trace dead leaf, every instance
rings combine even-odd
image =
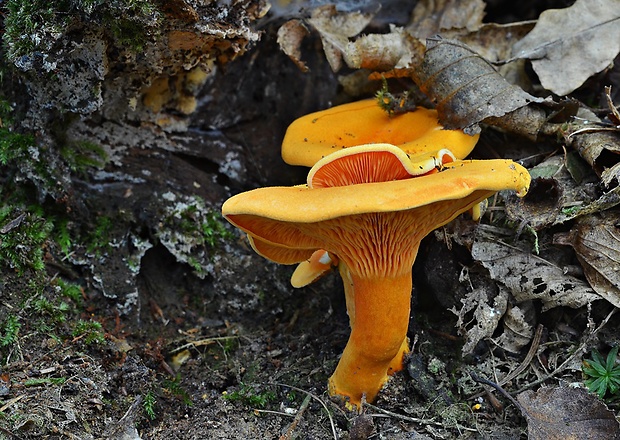
[[[326,57],[333,71],[335,72],[339,71],[343,64],[343,60],[342,55],[346,48],[350,38],[357,36],[370,22],[375,14],[373,13],[349,12],[337,12],[335,5],[327,5],[313,9],[312,16],[306,21],[318,31],[321,39]]]
[[[527,196],[521,199],[510,196],[505,198],[506,212],[512,220],[525,223],[537,231],[550,226],[562,224],[570,220],[603,211],[620,204],[620,186],[601,194],[600,181],[596,175],[576,152],[568,152],[565,157],[558,155],[553,156],[529,170],[532,179],[532,183]]]
[[[277,43],[279,44],[280,48],[298,67],[303,72],[308,72],[309,68],[307,66],[301,59],[301,44],[303,39],[309,34],[308,30],[300,20],[294,19],[286,22],[278,29],[277,36]]]
[[[531,342],[534,332],[534,327],[536,314],[532,302],[527,301],[519,305],[509,307],[503,317],[503,333],[494,339],[496,344],[509,352],[517,354],[521,352],[521,349]]]
[[[408,36],[404,34],[402,28],[392,27],[390,32],[385,34],[370,34],[362,36],[351,42],[348,42],[344,48],[342,55],[348,67],[357,69],[362,68],[374,71],[386,71],[394,68],[405,67],[409,64],[410,55],[412,51],[408,44]]]
[[[532,102],[542,102],[542,100],[527,93],[519,87],[509,84],[495,69],[491,64],[466,45],[457,40],[427,39],[427,50],[421,65],[414,69],[413,79],[423,92],[437,103],[440,122],[448,129],[464,129],[477,134],[480,130],[477,124],[490,117],[501,117]]]
[[[506,206],[506,210],[510,217],[526,223],[531,228],[538,231],[554,223],[561,211],[564,201],[563,189],[559,181],[552,177],[541,176],[537,173],[541,168],[545,170],[546,161],[531,170],[532,179],[528,193],[526,197],[522,199],[514,197],[510,197]],[[563,161],[561,156],[554,156],[548,161],[555,163]]]
[[[601,400],[584,389],[563,387],[553,388],[540,388],[537,392],[525,391],[517,396],[517,400],[522,407],[522,412],[528,423],[528,440],[616,440],[620,438],[620,427],[614,415]]]
[[[584,160],[589,163],[597,174],[603,179],[605,184],[608,185],[614,180],[620,183],[620,171],[617,166],[620,162],[620,131],[604,130],[598,131],[596,129],[585,131],[579,129],[574,133],[569,136],[569,142],[571,146],[577,150]]]
[[[554,243],[572,246],[583,269],[586,277],[591,286],[598,294],[616,307],[620,307],[620,213],[616,211],[607,211],[599,215],[593,215],[582,218],[570,232],[563,234],[555,234]]]
[[[478,261],[489,271],[491,278],[508,288],[518,303],[531,300],[538,300],[542,302],[542,310],[545,311],[558,306],[565,306],[573,308],[577,308],[602,298],[583,281],[577,278],[564,274],[562,268],[544,259],[498,240],[481,232],[474,242],[471,251],[473,259]]]
[[[412,13],[412,18],[407,28],[412,35],[422,40],[446,30],[456,29],[461,30],[473,31],[477,29],[481,26],[484,15],[485,2],[481,0],[422,0],[417,3]]]
[[[508,305],[509,293],[505,288],[500,288],[498,294],[493,293],[490,285],[483,285],[475,288],[463,298],[461,298],[462,307],[458,311],[455,306],[449,310],[458,317],[456,325],[458,329],[459,334],[463,335],[465,340],[461,350],[464,356],[471,354],[481,340],[485,338],[491,337],[497,328],[500,320],[504,314]]]
[[[555,220],[554,224],[562,224],[570,220],[592,214],[598,213],[620,205],[620,185],[611,190],[602,194],[596,199],[583,204],[564,209],[562,211]]]
[[[526,58],[532,60],[532,67],[537,74],[543,87],[561,96],[566,95],[578,88],[591,76],[609,66],[620,51],[620,0],[578,0],[569,8],[545,10],[540,16],[535,28],[525,37],[513,46],[513,58]]]
[[[609,110],[608,117],[609,122],[603,121],[590,110],[583,108],[579,109],[577,116],[564,132],[567,144],[573,146],[587,163],[593,168],[602,179],[604,184],[609,187],[613,180],[620,184],[620,110],[614,105],[611,93],[611,87],[607,86],[605,90],[605,96]]]
[[[475,31],[464,34],[458,36],[458,40],[467,45],[478,54],[490,62],[495,63],[505,60],[510,57],[514,43],[522,38],[532,30],[535,24],[534,20],[504,24],[490,23],[484,24]],[[506,63],[508,65],[517,64],[519,63]],[[499,70],[502,70],[500,65]]]

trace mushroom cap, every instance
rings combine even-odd
[[[408,179],[343,186],[316,188],[310,188],[306,185],[287,187],[268,187],[251,190],[232,197],[223,204],[222,211],[225,217],[235,225],[253,235],[258,235],[243,218],[269,219],[278,222],[309,224],[350,215],[377,212],[391,212],[408,210],[438,202],[463,198],[477,191],[492,193],[502,190],[515,190],[519,196],[524,196],[529,187],[530,177],[526,169],[511,160],[495,159],[493,160],[459,160],[446,164],[441,172]],[[268,240],[275,244],[279,241]]]
[[[472,151],[480,135],[469,136],[460,130],[448,130],[439,125],[437,111],[420,107],[414,111],[390,116],[387,112],[380,108],[375,99],[367,99],[341,105],[306,115],[295,120],[288,128],[282,143],[282,156],[285,162],[291,165],[313,166],[320,159],[338,150],[360,145],[383,142],[395,145],[412,156],[432,150],[449,149],[456,158],[463,159]]]
[[[307,184],[309,188],[344,186],[365,183],[381,182],[406,179],[437,171],[445,164],[456,160],[452,152],[446,149],[430,152],[425,152],[412,157],[399,148],[390,144],[382,143],[362,145],[337,151],[319,160],[311,169],[307,178]]]
[[[308,186],[260,188],[234,196],[224,203],[222,211],[227,220],[251,236],[256,244],[260,241],[261,253],[274,261],[290,264],[307,260],[309,251],[325,250],[342,260],[352,272],[394,277],[402,271],[411,269],[418,241],[435,229],[447,223],[466,210],[500,190],[512,189],[523,196],[529,187],[530,177],[525,168],[509,160],[486,160],[481,161],[454,161],[444,166],[440,172],[399,180],[314,188]]]

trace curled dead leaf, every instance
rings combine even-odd
[[[327,59],[333,71],[335,72],[339,71],[343,64],[343,53],[346,52],[349,39],[358,35],[370,22],[375,14],[373,13],[349,12],[338,12],[335,5],[326,5],[313,9],[312,16],[306,21],[318,31],[323,45],[323,49]]]
[[[297,66],[302,72],[308,72],[309,70],[308,66],[301,60],[301,44],[303,39],[309,34],[308,30],[300,20],[294,19],[286,22],[278,29],[277,36],[277,43],[279,44],[280,48]]]
[[[553,242],[557,244],[570,245],[574,249],[586,277],[591,286],[598,294],[616,307],[620,307],[620,211],[607,211],[601,214],[583,217],[569,233],[555,234]]]
[[[526,223],[531,228],[538,231],[554,223],[560,212],[564,202],[563,192],[563,188],[560,181],[552,177],[544,177],[536,174],[537,168],[541,167],[540,165],[532,169],[532,179],[528,195],[522,199],[510,198],[506,206],[506,210],[510,217]]]
[[[510,294],[506,288],[500,288],[498,293],[494,294],[493,290],[488,282],[487,285],[483,285],[474,289],[461,299],[462,306],[459,311],[455,307],[449,310],[458,317],[456,325],[460,334],[464,336],[465,341],[461,350],[464,356],[472,353],[478,343],[485,338],[491,337],[498,327],[499,323],[507,308]]]
[[[498,336],[495,340],[498,346],[509,352],[517,354],[521,352],[521,349],[531,342],[534,332],[534,327],[536,314],[532,302],[526,301],[521,304],[509,307],[503,317],[503,333]]]
[[[532,102],[542,102],[542,100],[527,93],[522,89],[507,82],[495,69],[491,64],[466,45],[457,40],[427,39],[427,50],[423,60],[413,73],[413,79],[423,92],[436,102],[440,121],[448,129],[463,129],[475,133],[480,131],[477,124],[491,117],[500,118]],[[523,131],[523,127],[514,125],[513,130],[517,132]],[[542,124],[544,120],[534,122]],[[531,130],[528,126],[526,132]]]
[[[572,146],[577,150],[584,160],[589,163],[597,174],[602,178],[605,185],[609,186],[613,181],[620,182],[620,131],[603,130],[599,131],[582,131],[581,133],[573,135],[569,138]]]
[[[389,33],[383,34],[370,34],[362,36],[351,42],[347,43],[342,54],[348,67],[355,68],[362,68],[374,71],[383,71],[406,66],[411,52],[408,43],[407,35],[399,28],[393,27]]]

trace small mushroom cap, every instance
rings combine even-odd
[[[358,145],[383,142],[395,145],[412,156],[425,152],[446,149],[450,150],[456,158],[463,159],[472,151],[480,135],[470,136],[459,130],[446,130],[438,123],[437,111],[419,107],[414,111],[390,116],[387,112],[380,108],[375,99],[368,99],[333,107],[329,109],[309,114],[295,120],[288,128],[282,144],[282,156],[285,162],[291,165],[313,166],[320,159],[336,151]]]
[[[298,265],[291,277],[291,285],[296,288],[300,288],[312,283],[324,275],[335,266],[338,264],[338,259],[332,256],[326,250],[316,250],[309,259],[302,262]]]

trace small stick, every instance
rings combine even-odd
[[[542,335],[544,328],[541,324],[538,325],[529,350],[526,356],[520,365],[516,369],[512,371],[498,383],[502,386],[509,382],[520,374],[528,367],[535,356],[541,341]]]
[[[316,400],[322,405],[326,412],[331,426],[333,436],[335,440],[338,440],[338,437],[333,419],[329,410],[325,403],[317,396],[307,391],[300,388],[294,386],[276,382],[272,385],[277,385],[283,387],[287,387],[292,389],[303,393],[310,396]],[[269,383],[265,385],[270,385]]]
[[[210,345],[215,343],[219,341],[223,341],[237,339],[240,337],[238,336],[224,336],[220,337],[216,337],[208,338],[190,342],[175,348],[169,351],[170,355],[188,348],[193,348]]]
[[[588,335],[588,339],[580,344],[578,348],[558,367],[543,377],[531,383],[526,385],[517,391],[517,395],[518,394],[539,384],[544,382],[549,379],[553,377],[557,374],[563,371],[567,366],[575,357],[583,355],[587,347],[589,339],[599,332],[607,323],[611,317],[615,314],[618,309],[614,307],[610,312],[596,329],[595,329]]]
[[[403,421],[426,425],[444,426],[442,425],[444,424],[434,421],[434,419],[421,419],[403,415],[383,409],[368,403],[365,403],[364,406],[392,417]]]
[[[478,376],[474,373],[470,371],[470,375],[473,380],[478,383],[483,384],[490,386],[496,390],[506,398],[516,407],[520,410],[524,416],[527,412],[518,402],[515,398],[514,398],[499,385],[493,382]]]
[[[292,439],[293,433],[299,423],[303,417],[303,415],[306,410],[307,409],[311,399],[311,395],[307,394],[298,411],[294,419],[289,426],[285,434],[280,436],[279,440],[288,440]]]
[[[3,433],[8,435],[18,440],[22,440],[22,438],[8,430],[2,427],[0,427],[0,432],[4,432]]]

